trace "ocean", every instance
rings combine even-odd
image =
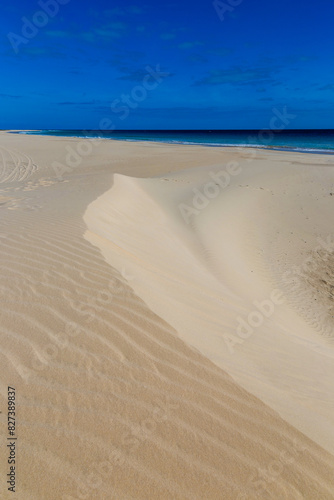
[[[120,130],[114,131],[88,130],[51,130],[23,131],[18,133],[30,134],[49,135],[67,137],[100,138],[117,140],[138,141],[151,141],[178,144],[199,145],[203,145],[215,147],[226,147],[231,146],[264,148],[312,153],[334,154],[334,130],[293,130],[273,131],[269,129],[261,130],[152,130]]]

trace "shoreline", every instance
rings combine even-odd
[[[244,148],[247,149],[256,149],[287,152],[309,154],[330,155],[334,155],[334,149],[310,148],[296,147],[268,145],[267,146],[259,144],[213,144],[207,143],[185,142],[179,141],[157,140],[128,139],[122,138],[107,138],[99,136],[95,136],[89,137],[90,136],[60,135],[43,133],[39,134],[35,133],[40,131],[23,131],[19,130],[15,131],[8,130],[7,133],[26,135],[34,135],[50,137],[55,137],[93,140],[95,139],[120,141],[129,142],[142,142],[177,145],[192,146],[198,146],[220,148],[231,148],[229,147],[240,149]]]

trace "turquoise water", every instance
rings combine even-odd
[[[68,136],[93,138],[98,137],[106,139],[137,141],[153,141],[170,143],[191,144],[199,144],[218,147],[231,146],[285,149],[303,152],[316,153],[334,153],[334,130],[294,130],[274,131],[270,130],[236,131],[166,131],[111,131],[92,130],[88,131],[84,130],[42,130],[38,131],[20,132],[21,133],[70,137]]]

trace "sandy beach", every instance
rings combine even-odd
[[[25,500],[212,500],[225,499],[334,500],[334,301],[334,235],[333,230],[334,156],[254,149],[244,149],[22,135],[0,132],[1,352],[1,421],[0,475],[2,498]],[[7,387],[16,388],[16,417],[17,493],[7,492],[8,456]]]

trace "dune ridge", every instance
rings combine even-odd
[[[131,287],[161,317],[174,327],[185,341],[229,373],[235,380],[278,412],[285,419],[329,451],[334,452],[333,344],[327,338],[333,330],[333,319],[330,308],[323,300],[324,293],[332,307],[332,295],[315,290],[308,297],[311,275],[325,266],[321,274],[325,277],[333,255],[334,241],[329,237],[330,250],[325,255],[333,203],[330,184],[334,185],[333,171],[329,169],[321,171],[311,167],[301,174],[297,168],[276,170],[261,166],[241,173],[214,197],[200,210],[192,205],[194,193],[199,194],[214,171],[218,180],[219,169],[212,170],[210,177],[207,168],[151,179],[136,179],[115,175],[112,189],[90,205],[84,217],[88,230],[85,237],[99,248],[107,261],[121,272],[126,269]],[[310,252],[323,242],[322,257],[314,250],[311,271],[304,271],[304,281],[296,291],[297,306],[288,298],[292,293],[280,277],[288,279],[294,266],[310,259]],[[307,193],[311,185],[313,200],[305,207],[298,198]],[[325,289],[334,286],[332,274],[325,281],[319,274]],[[194,212],[192,218],[184,217],[184,205]],[[285,235],[292,227],[301,230],[297,234]],[[303,308],[312,316],[310,322],[303,315]],[[309,303],[318,298],[320,305]],[[266,205],[266,214],[259,213]],[[264,254],[262,244],[269,249]],[[297,174],[300,182],[294,181]],[[290,221],[286,219],[288,210]]]

